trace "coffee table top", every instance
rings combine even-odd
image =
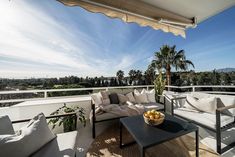
[[[145,123],[144,120],[143,115],[129,117],[121,118],[120,121],[125,127],[133,137],[135,140],[141,147],[145,148],[150,147],[154,145],[159,144],[172,139],[176,138],[194,131],[198,130],[197,126],[191,123],[187,122],[175,117],[168,114],[165,114],[165,119],[163,123],[157,126],[151,126]]]

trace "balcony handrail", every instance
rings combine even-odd
[[[50,92],[54,92],[71,91],[80,91],[97,90],[114,89],[126,89],[141,88],[154,87],[154,85],[140,85],[138,86],[119,86],[101,87],[97,87],[79,88],[75,88],[57,89],[47,89],[29,90],[23,90],[5,91],[0,91],[0,95],[7,94],[13,94],[30,93],[37,93]],[[196,88],[235,88],[235,84],[234,86],[230,85],[196,85],[194,86],[165,86],[167,87],[179,89]]]
[[[154,87],[154,85],[139,85],[137,86],[121,86],[103,87],[99,87],[81,88],[77,88],[59,89],[47,89],[29,90],[25,90],[7,91],[0,91],[0,95],[14,94],[33,93],[44,93],[44,97],[38,98],[30,98],[14,99],[10,99],[0,100],[0,103],[13,103],[26,101],[33,100],[41,100],[47,98],[48,96],[47,97],[48,92],[59,92],[78,91],[101,90],[120,89],[127,89],[142,88],[146,88],[148,89]],[[166,86],[166,88],[181,89],[191,89],[192,92],[196,91],[196,88],[235,88],[235,86],[227,85],[196,85],[194,86]],[[215,93],[228,94],[235,94],[235,92],[225,92],[219,91],[221,92],[213,91],[204,91],[205,92]],[[52,98],[59,98],[57,97],[49,97]],[[59,96],[62,97],[66,97],[64,96]],[[203,90],[201,90],[202,92],[203,92]]]
[[[154,85],[141,85],[137,86],[120,86],[104,87],[96,87],[80,88],[74,88],[58,89],[46,89],[30,90],[23,90],[7,91],[0,91],[0,95],[7,94],[13,94],[30,93],[37,93],[50,92],[54,92],[71,91],[80,91],[97,90],[114,89],[118,89],[135,88],[141,88],[154,87]]]

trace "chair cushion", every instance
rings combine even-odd
[[[48,143],[44,146],[38,151],[31,156],[34,157],[71,157],[75,157],[76,151],[76,145],[77,135],[77,131],[74,131],[65,133],[59,134],[57,134],[57,138]]]
[[[185,108],[178,108],[173,110],[175,115],[180,115],[178,116],[183,117],[187,119],[192,120],[198,123],[202,124],[211,128],[214,129],[216,128],[216,115],[214,114],[204,112],[200,112],[198,111]],[[233,122],[234,122],[234,117],[223,114],[221,114],[221,127]]]
[[[148,102],[152,102],[156,103],[155,92],[155,90],[153,89],[149,91],[148,91],[144,89],[143,88],[143,92],[147,95]]]
[[[128,98],[130,102],[135,103],[136,103],[135,97],[134,96],[132,92],[128,93],[126,95]]]
[[[12,123],[11,122],[8,116],[6,115],[4,116],[0,116],[0,135],[9,134],[15,134]]]
[[[202,98],[197,99],[197,98],[190,96],[192,95],[187,95],[185,104],[184,105],[185,108],[192,109],[204,112],[206,112],[210,113],[215,114],[215,112],[217,108],[217,99],[216,97]]]
[[[119,104],[119,99],[117,93],[112,93],[109,95],[110,103],[113,104]]]
[[[212,94],[208,94],[200,92],[193,92],[190,94],[194,97],[198,98],[202,98],[217,97],[217,107],[223,107],[233,105],[235,105],[235,96],[226,95]],[[223,112],[223,113],[231,116],[233,115],[234,117],[235,113],[235,108],[231,109],[228,110],[224,111]]]
[[[148,103],[149,102],[146,94],[143,88],[142,92],[141,90],[141,94],[138,90],[135,89],[134,91],[134,95],[135,97],[136,103],[140,103],[138,104],[143,103]]]
[[[152,109],[156,110],[160,110],[164,109],[164,105],[163,105],[159,103],[155,103],[154,102],[150,103],[144,104],[145,111],[152,110]]]
[[[95,104],[96,107],[100,106],[102,103],[102,97],[100,91],[99,93],[95,93],[91,95],[92,103]]]
[[[110,94],[109,91],[101,91],[100,93],[101,95],[102,105],[109,105],[111,100],[110,101],[109,94]]]
[[[116,114],[105,112],[106,113],[98,114],[96,116],[96,121],[107,120],[108,119],[119,118],[120,116]]]
[[[122,94],[118,94],[119,104],[123,105],[126,104],[127,101],[129,101],[128,97]]]
[[[0,135],[0,156],[19,157],[24,157],[29,156],[41,148],[50,141],[56,137],[50,130],[48,127],[45,116],[42,113],[32,119],[28,124],[20,129],[16,134],[10,135]]]

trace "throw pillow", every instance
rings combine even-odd
[[[148,91],[144,89],[142,90],[147,96],[147,98],[149,102],[151,102],[156,103],[155,92],[155,90],[153,89],[149,91]]]
[[[15,134],[12,123],[11,122],[8,116],[7,115],[5,116],[0,116],[0,135],[9,134]]]
[[[122,94],[118,94],[119,104],[123,105],[126,104],[127,101],[129,101],[128,97]]]
[[[135,97],[134,97],[132,92],[128,93],[126,95],[128,98],[130,102],[135,103],[136,103]]]
[[[100,91],[99,93],[95,93],[91,95],[92,103],[95,104],[96,107],[100,106],[102,103],[102,97]]]
[[[112,93],[109,95],[110,103],[113,104],[119,104],[119,101],[117,93]]]
[[[47,124],[45,116],[41,113],[35,117],[25,126],[20,129],[16,134],[12,135],[0,135],[0,156],[19,157],[24,157],[29,156],[41,148],[56,137],[50,130]]]
[[[211,113],[214,114],[215,114],[215,113],[217,106],[217,98],[215,97],[204,98],[198,99],[189,95],[187,95],[184,107],[190,109],[198,110],[198,111]]]
[[[148,101],[146,93],[145,93],[143,89],[141,93],[137,90],[135,88],[134,92],[134,95],[137,103],[146,103],[150,102]]]
[[[101,94],[102,105],[109,105],[110,104],[109,91],[102,91],[100,92]]]

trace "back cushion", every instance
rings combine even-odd
[[[109,95],[110,94],[109,91],[101,91],[100,93],[101,95],[102,105],[109,105],[110,104],[110,100]]]
[[[145,93],[147,96],[147,98],[149,102],[153,102],[156,103],[155,92],[155,90],[153,89],[149,91],[148,91],[144,89],[143,88],[142,93]]]
[[[122,105],[123,105],[128,101],[129,101],[128,97],[122,94],[118,94],[119,103]]]
[[[189,95],[187,95],[186,101],[184,107],[189,109],[196,110],[203,112],[207,112],[210,113],[215,114],[215,113],[217,106],[217,99],[216,97],[202,98],[198,99]]]
[[[132,92],[128,93],[125,95],[127,96],[129,101],[133,103],[136,103],[135,97],[134,97]]]
[[[205,98],[214,97],[212,96],[214,95],[200,92],[191,92],[190,96],[191,94],[191,96],[199,99],[204,98]]]
[[[112,93],[109,95],[110,103],[113,104],[119,104],[119,99],[117,93]]]
[[[149,102],[146,94],[143,89],[141,93],[137,90],[135,88],[134,93],[134,94],[136,102],[140,104],[141,103],[148,103]]]
[[[9,134],[14,134],[15,133],[11,122],[8,116],[7,115],[5,116],[0,116],[0,135]]]
[[[95,104],[96,107],[100,106],[102,103],[102,97],[100,91],[99,93],[95,93],[91,95],[92,103]]]
[[[10,135],[0,135],[0,156],[3,157],[25,157],[30,156],[30,155],[38,150],[43,146],[52,140],[56,137],[50,130],[48,127],[45,116],[42,113],[32,119],[28,124],[20,129],[16,134]]]

